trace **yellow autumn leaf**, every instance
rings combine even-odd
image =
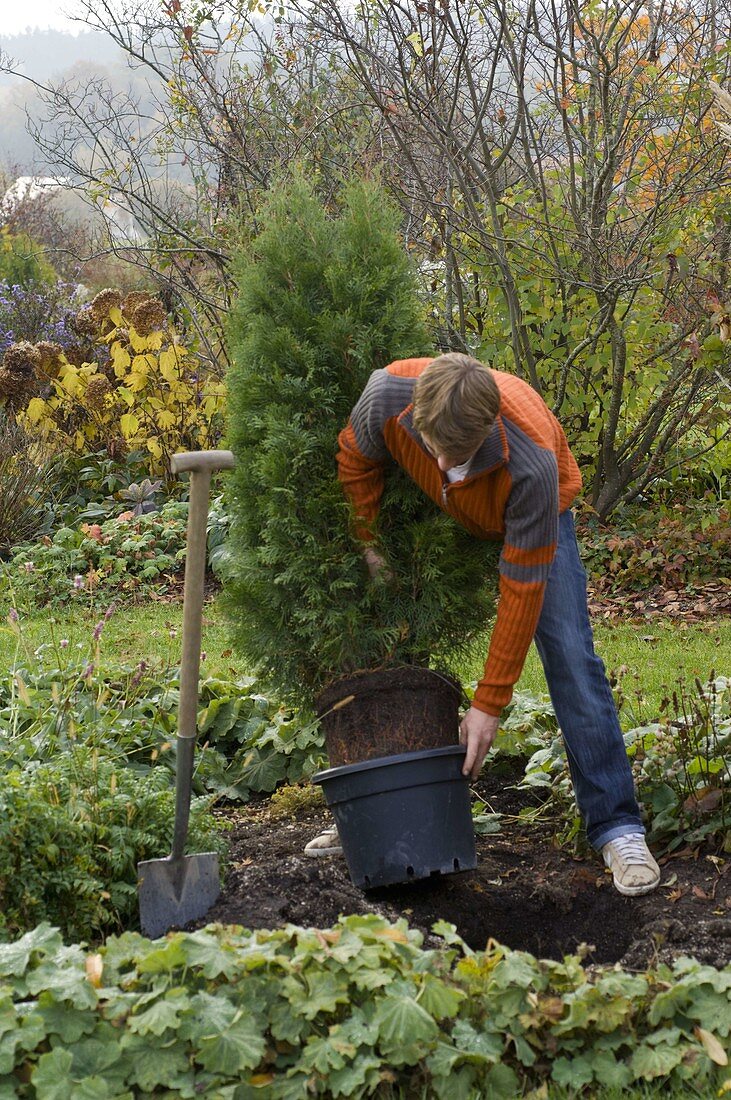
[[[131,357],[129,353],[119,342],[112,344],[111,353],[111,360],[115,375],[119,378],[123,378],[131,362]]]
[[[122,399],[130,408],[135,402],[135,396],[129,388],[120,386],[115,392],[115,396]]]
[[[81,430],[76,430],[74,437],[74,446],[77,451],[82,451],[86,449],[86,438],[84,434]]]
[[[120,418],[120,429],[125,439],[129,439],[136,435],[140,426],[138,418],[132,413],[125,413]]]
[[[85,961],[85,968],[87,979],[94,988],[99,988],[102,982],[103,962],[101,954],[93,954],[88,956]]]
[[[160,353],[159,360],[159,367],[162,377],[167,381],[172,382],[177,380],[179,376],[180,364],[181,357],[178,350],[173,346]]]
[[[414,32],[406,37],[406,41],[410,43],[418,57],[422,57],[424,52],[423,41],[420,32]]]
[[[135,352],[157,351],[161,348],[163,340],[163,333],[159,330],[153,332],[146,336],[143,336],[137,332],[133,325],[129,326],[129,341],[131,346]]]
[[[42,398],[34,397],[29,402],[25,411],[27,419],[33,424],[38,424],[45,416],[47,407],[45,402]]]
[[[210,417],[223,409],[223,402],[221,398],[217,396],[208,396],[202,401],[201,408],[205,416]]]
[[[118,327],[123,325],[123,317],[120,307],[114,306],[109,309],[109,317],[113,324]]]
[[[139,392],[146,387],[148,380],[148,374],[135,371],[131,371],[127,377],[128,388],[134,392]]]
[[[31,698],[25,683],[22,677],[19,673],[15,673],[15,680],[19,696],[22,702],[27,706],[31,706]]]
[[[161,410],[156,417],[156,422],[159,429],[164,431],[174,426],[177,422],[177,416],[169,410]]]
[[[131,323],[128,330],[129,336],[129,343],[135,352],[141,352],[146,350],[144,338],[138,334],[133,325]]]
[[[81,393],[82,389],[77,368],[71,365],[66,367],[62,364],[57,381],[63,391],[70,396],[77,396]]]
[[[262,1088],[268,1086],[274,1081],[275,1077],[274,1073],[259,1073],[261,1074],[256,1074],[249,1079],[249,1086],[255,1088]]]
[[[375,935],[380,938],[398,943],[407,943],[408,941],[407,937],[403,931],[397,928],[392,927],[375,931]]]
[[[162,457],[162,449],[160,445],[157,440],[151,438],[146,441],[147,448],[154,457],[158,458]]]
[[[694,1029],[694,1033],[701,1043],[706,1053],[713,1062],[720,1066],[724,1066],[728,1065],[728,1055],[719,1041],[712,1033],[697,1025]]]

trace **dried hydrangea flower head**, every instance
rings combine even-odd
[[[99,292],[92,301],[88,307],[92,315],[100,328],[109,320],[109,313],[114,308],[121,309],[122,305],[122,296],[117,290],[110,288],[106,288]]]
[[[128,318],[138,306],[150,300],[152,296],[149,292],[132,291],[127,293],[122,302],[122,312]]]
[[[41,357],[34,345],[26,341],[23,341],[12,345],[6,350],[0,370],[0,397],[4,397],[9,405],[15,407],[27,403],[27,399],[39,389],[39,372],[41,365]]]
[[[64,354],[63,348],[57,343],[50,341],[41,341],[35,344],[36,351],[40,354],[40,365],[38,369],[39,373],[44,376],[50,378],[54,378],[58,376],[59,370]]]
[[[105,397],[112,392],[112,386],[108,378],[101,374],[95,374],[90,378],[86,388],[84,396],[85,404],[92,410],[103,410]]]
[[[149,335],[153,332],[161,330],[166,326],[166,316],[164,308],[159,299],[150,296],[135,305],[128,315],[129,320],[139,335],[144,337]]]
[[[73,314],[70,320],[74,331],[79,335],[89,337],[93,337],[97,335],[99,330],[99,325],[90,307],[86,306]]]

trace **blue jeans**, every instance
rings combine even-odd
[[[572,511],[567,509],[560,517],[557,552],[547,582],[543,607],[534,639],[544,670],[551,699],[564,740],[577,803],[591,844],[596,848],[621,835],[634,832],[644,833],[635,796],[630,764],[626,752],[612,693],[602,660],[595,653],[587,606],[586,575],[579,556]]]

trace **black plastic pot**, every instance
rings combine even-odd
[[[395,755],[330,769],[316,774],[312,780],[321,786],[338,828],[351,879],[356,886],[365,889],[406,882],[476,868],[476,855],[467,779],[461,773],[466,749],[462,746],[448,746],[434,749]]]

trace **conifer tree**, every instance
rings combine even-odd
[[[238,649],[267,690],[307,708],[327,682],[350,671],[417,663],[445,668],[487,625],[494,609],[497,550],[476,540],[442,512],[400,470],[390,469],[378,526],[379,542],[394,575],[371,581],[352,531],[350,511],[336,474],[337,437],[373,370],[395,359],[429,353],[424,307],[418,297],[414,274],[398,234],[398,215],[375,184],[355,183],[343,188],[334,209],[325,210],[306,181],[300,179],[273,189],[261,217],[261,231],[240,257],[237,266],[238,296],[231,315],[230,340],[234,364],[229,373],[229,442],[238,460],[229,482],[232,517],[227,601]]]

